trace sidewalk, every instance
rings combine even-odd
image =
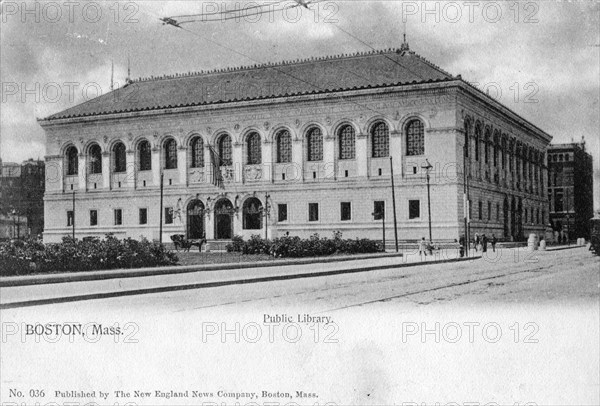
[[[141,270],[119,270],[97,275],[95,280],[85,279],[74,280],[73,275],[63,274],[62,279],[56,278],[53,283],[44,282],[36,284],[0,287],[0,309],[57,303],[183,290],[206,288],[238,284],[253,283],[344,274],[437,263],[472,260],[481,257],[458,259],[455,252],[441,253],[433,257],[428,256],[426,261],[420,261],[418,255],[411,254],[404,256],[396,254],[359,259],[355,258],[316,263],[295,263],[275,264],[271,261],[261,264],[256,263],[244,264],[226,264],[215,266],[185,267],[190,269],[175,271],[183,267],[149,268],[144,275]]]

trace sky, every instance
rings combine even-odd
[[[0,157],[5,161],[19,162],[29,158],[44,158],[46,137],[36,120],[110,91],[112,65],[116,84],[123,84],[127,76],[128,59],[132,78],[154,76],[303,58],[399,47],[405,31],[411,49],[454,75],[458,74],[554,137],[553,143],[579,141],[585,136],[587,150],[594,156],[595,208],[600,209],[600,4],[596,1],[425,1],[323,1],[306,8],[281,9],[292,4],[290,0],[267,6],[270,13],[214,22],[201,21],[184,25],[186,31],[160,22],[161,17],[229,10],[253,6],[259,3],[242,1],[74,1],[30,2],[0,0],[0,77],[2,90],[0,108]]]

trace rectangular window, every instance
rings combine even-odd
[[[173,224],[173,208],[171,207],[167,207],[163,210],[165,211],[164,216],[165,214],[165,224]]]
[[[409,219],[413,219],[420,218],[420,200],[409,200]]]
[[[481,201],[479,201],[478,204],[478,219],[481,220],[483,219],[483,205]]]
[[[319,220],[319,210],[318,203],[309,203],[309,221],[313,222]]]
[[[341,221],[347,221],[351,220],[351,203],[349,202],[341,202],[340,208],[341,212]]]
[[[114,224],[117,225],[122,225],[122,209],[115,209],[114,212]]]
[[[385,201],[374,201],[374,208],[373,212],[374,220],[383,220],[385,216]]]
[[[500,204],[497,204],[496,207],[496,221],[499,222],[500,222]]]
[[[98,217],[97,210],[90,210],[90,226],[96,226],[98,223]]]
[[[488,221],[491,221],[492,215],[492,206],[491,202],[488,202],[487,208],[488,210]]]
[[[562,189],[555,191],[555,201],[554,208],[556,212],[559,212],[564,210],[564,197]]]
[[[140,225],[144,225],[147,224],[147,208],[140,208],[139,211],[139,223]]]
[[[288,220],[287,205],[288,204],[278,204],[278,220],[279,222],[283,222]]]
[[[545,224],[546,213],[545,210],[542,210],[541,215],[541,223],[544,224]]]
[[[74,216],[74,215],[73,211],[69,210],[68,212],[67,210],[67,226],[73,226]]]

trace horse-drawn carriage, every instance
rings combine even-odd
[[[181,234],[170,235],[170,237],[174,245],[176,250],[179,251],[180,246],[184,251],[189,252],[193,246],[197,246],[200,253],[202,250],[202,246],[208,241],[204,238],[196,239],[187,239],[185,235]]]

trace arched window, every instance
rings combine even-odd
[[[67,175],[77,175],[78,173],[78,151],[76,147],[75,146],[71,146],[66,150],[67,170]]]
[[[498,166],[499,143],[500,143],[499,139],[499,135],[496,131],[493,138],[493,164],[494,166]]]
[[[164,144],[164,154],[165,160],[164,169],[177,169],[177,145],[175,140],[171,138],[167,140]]]
[[[372,157],[376,158],[389,157],[389,128],[385,122],[379,122],[373,126],[371,130],[372,146]]]
[[[151,170],[151,144],[146,140],[144,140],[139,143],[138,148],[139,170],[142,171],[146,171]]]
[[[276,137],[277,159],[277,163],[288,163],[292,161],[292,142],[290,133],[286,130],[283,130],[278,133]]]
[[[89,174],[98,174],[102,173],[102,154],[100,146],[97,144],[93,144],[89,149],[89,155],[90,159],[89,166]]]
[[[199,168],[204,167],[204,143],[202,137],[197,137],[192,140],[191,145],[191,168]]]
[[[319,161],[323,160],[323,139],[321,130],[317,127],[309,129],[307,136],[307,161]]]
[[[243,228],[249,230],[257,230],[262,228],[262,216],[263,212],[262,208],[262,204],[260,200],[256,198],[249,198],[244,202],[243,207]]]
[[[464,126],[465,135],[464,152],[465,157],[469,158],[470,144],[470,130],[471,126],[469,120],[466,120]]]
[[[506,158],[508,153],[507,148],[507,142],[505,137],[503,135],[501,143],[501,163],[502,169],[505,169],[506,167]]]
[[[419,120],[412,120],[407,124],[406,131],[407,155],[424,155],[424,127],[423,123]]]
[[[247,165],[253,165],[260,164],[262,159],[261,160],[262,155],[261,150],[261,141],[260,136],[257,132],[253,132],[248,135],[246,140],[247,152]]]
[[[224,135],[219,139],[218,146],[218,151],[220,164],[219,166],[232,166],[232,143],[230,135]]]
[[[354,128],[350,125],[345,125],[338,130],[339,153],[339,159],[355,159],[355,133]]]
[[[479,162],[480,149],[481,135],[482,137],[481,130],[481,125],[477,122],[475,129],[475,160]]]
[[[126,171],[126,150],[125,145],[121,142],[118,143],[113,146],[113,172],[118,173]]]
[[[484,142],[484,161],[487,165],[489,163],[489,159],[490,153],[489,155],[490,149],[490,129],[486,127]]]

